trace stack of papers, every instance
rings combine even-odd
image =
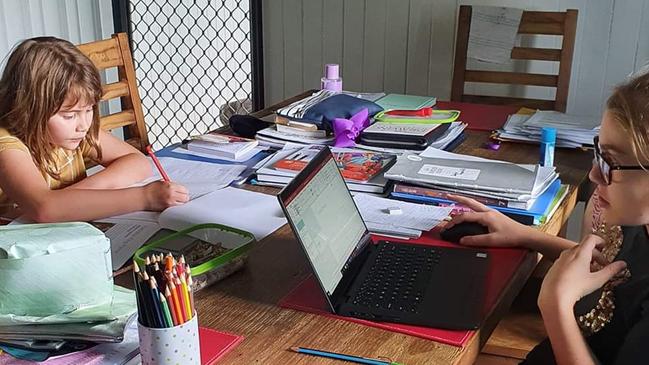
[[[422,231],[428,231],[437,225],[448,216],[452,209],[448,207],[439,207],[428,205],[412,203],[378,197],[371,195],[359,193],[354,195],[354,200],[368,229],[372,233],[403,238],[417,238],[421,236]]]
[[[398,199],[441,205],[448,205],[454,203],[445,196],[450,193],[470,197],[501,211],[526,224],[540,224],[547,218],[556,196],[567,192],[566,188],[562,186],[554,167],[542,167],[537,165],[517,164],[452,153],[432,148],[429,148],[419,155],[409,154],[399,156],[397,163],[384,174],[386,178],[398,181],[391,196]]]
[[[599,118],[578,116],[552,111],[536,111],[533,115],[517,114],[510,115],[503,128],[498,131],[498,137],[503,140],[508,140],[528,142],[539,142],[541,134],[541,128],[546,127],[551,127],[556,128],[557,132],[556,147],[563,147],[573,148],[582,147],[592,147],[593,143],[593,139],[599,132],[600,126],[600,122]]]

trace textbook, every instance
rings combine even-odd
[[[382,172],[394,162],[396,158],[393,154],[351,149],[333,148],[332,152],[340,170],[350,190],[377,193],[384,193],[388,184],[388,180],[384,178]],[[305,167],[309,160],[320,151],[320,146],[308,146],[298,149],[287,149],[279,151],[265,162],[257,171],[257,180],[261,183],[287,184]]]
[[[361,143],[366,145],[393,148],[400,148],[412,150],[422,150],[442,136],[450,127],[450,123],[440,124],[407,124],[376,122],[362,131],[360,139]]]
[[[216,133],[210,133],[193,137],[192,139],[187,145],[187,150],[210,154],[219,157],[236,160],[242,159],[244,157],[251,157],[253,156],[248,156],[258,144],[257,140]]]
[[[503,193],[533,195],[535,188],[539,167],[534,165],[531,170],[517,164],[486,161],[473,161],[426,157],[413,154],[405,154],[398,157],[396,164],[385,173],[386,178],[398,181],[420,184],[487,191]]]
[[[340,152],[333,152],[334,158],[345,180],[352,182],[367,182],[381,172],[384,168],[395,160],[395,156],[387,154],[364,151],[344,151]],[[311,159],[315,156],[314,152],[317,153],[318,149],[305,148],[307,149],[301,149],[275,162],[271,167],[277,170],[286,171],[295,175],[305,167]]]

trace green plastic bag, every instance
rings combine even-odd
[[[61,323],[112,319],[113,283],[111,266],[110,241],[101,231],[86,223],[59,223],[55,224],[34,224],[0,226],[0,325],[11,325],[31,323]]]

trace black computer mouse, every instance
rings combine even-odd
[[[440,236],[443,240],[455,243],[459,243],[460,239],[465,236],[469,236],[485,234],[489,233],[488,228],[480,223],[474,222],[461,222],[448,229],[444,230],[440,232]]]

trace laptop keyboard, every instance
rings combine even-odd
[[[356,305],[405,312],[418,313],[418,306],[421,302],[434,267],[439,262],[441,255],[440,251],[430,247],[420,247],[409,245],[387,243],[379,245],[379,251],[373,264],[356,294],[353,296],[352,303]]]

